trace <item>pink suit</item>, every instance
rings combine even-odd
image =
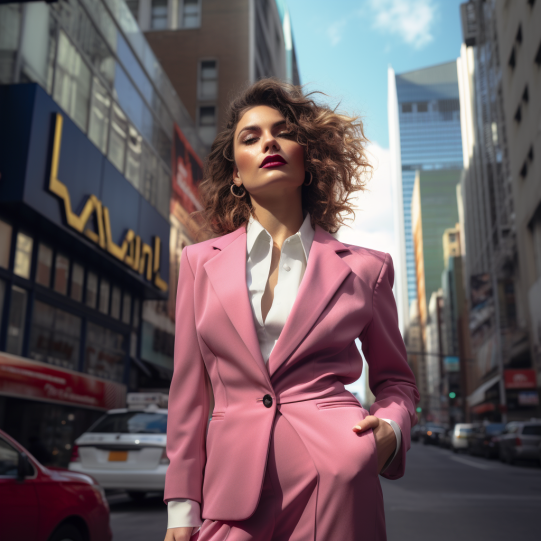
[[[362,361],[354,340],[359,337],[370,368],[369,381],[376,398],[370,413],[397,422],[404,437],[400,452],[383,475],[393,480],[403,475],[411,428],[416,421],[415,406],[419,398],[399,329],[392,287],[394,275],[390,255],[342,244],[317,225],[306,271],[289,317],[266,366],[261,355],[246,286],[246,230],[244,226],[229,234],[186,248],[181,259],[176,318],[175,367],[170,393],[167,450],[170,463],[166,478],[165,499],[188,498],[202,503],[202,517],[206,519],[199,540],[298,539],[385,540],[385,523],[373,433],[357,435],[351,428],[368,414],[343,387],[361,377]],[[215,407],[207,432],[209,393],[207,373],[214,393]],[[241,533],[230,535],[232,528]]]

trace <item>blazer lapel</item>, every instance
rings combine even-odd
[[[293,306],[278,340],[270,356],[268,363],[268,370],[271,377],[290,356],[306,336],[342,283],[351,272],[351,268],[343,261],[337,252],[350,251],[345,245],[336,240],[333,236],[316,224],[314,240],[311,247],[306,270]]]
[[[203,265],[215,292],[227,315],[249,351],[263,373],[267,381],[269,381],[269,375],[261,353],[259,342],[257,336],[247,288],[246,277],[246,228],[243,226],[230,234],[216,239],[213,243],[214,248],[220,250],[218,254]]]

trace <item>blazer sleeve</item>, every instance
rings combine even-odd
[[[195,323],[194,298],[194,275],[189,260],[188,247],[184,247],[181,256],[176,305],[174,360],[174,370],[169,393],[167,432],[167,453],[170,463],[166,473],[164,499],[165,503],[174,499],[188,499],[201,503],[202,495],[203,472],[206,460],[206,432],[209,413],[209,401],[210,395],[206,371],[198,340]]]
[[[404,475],[406,454],[410,446],[410,430],[417,423],[416,406],[420,399],[413,373],[408,363],[405,345],[399,330],[396,304],[392,290],[394,279],[394,270],[391,256],[385,253],[385,258],[374,288],[372,302],[372,319],[360,336],[363,353],[369,367],[369,385],[375,396],[375,401],[370,410],[370,414],[397,422],[402,434],[401,446],[395,458],[381,475],[392,480]]]

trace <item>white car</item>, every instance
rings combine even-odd
[[[104,489],[119,489],[126,490],[132,499],[142,499],[149,491],[164,491],[165,476],[169,463],[166,453],[167,410],[152,404],[145,407],[111,410],[101,418],[85,433],[75,441],[69,470],[90,474]]]
[[[451,449],[456,453],[460,450],[466,450],[468,447],[468,436],[472,433],[474,425],[469,423],[459,423],[454,426],[451,438]]]

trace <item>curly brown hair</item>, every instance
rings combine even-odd
[[[367,140],[364,134],[362,121],[356,117],[349,117],[313,100],[313,96],[322,92],[311,92],[305,95],[301,87],[292,85],[273,78],[266,78],[258,81],[244,90],[229,106],[226,128],[215,139],[205,165],[204,178],[200,185],[203,209],[199,214],[205,224],[205,228],[218,237],[237,229],[248,221],[252,212],[251,200],[248,191],[241,199],[234,196],[230,192],[233,175],[233,144],[236,127],[243,114],[250,108],[263,105],[276,109],[285,117],[287,129],[293,133],[297,141],[305,149],[305,170],[312,174],[313,179],[310,185],[302,187],[302,208],[310,213],[313,227],[317,224],[330,233],[336,232],[348,213],[355,215],[351,200],[353,192],[365,189],[367,175],[372,169],[366,155]]]

